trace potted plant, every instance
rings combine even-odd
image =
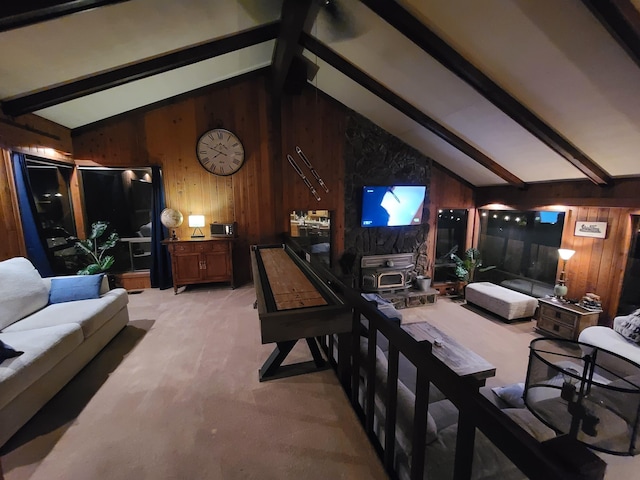
[[[475,248],[469,248],[465,253],[465,258],[461,260],[455,253],[451,253],[451,258],[456,264],[455,273],[459,280],[468,283],[474,281],[476,271],[484,272],[496,268],[496,266],[489,266],[483,268],[479,250]]]
[[[431,287],[431,277],[428,272],[430,271],[430,262],[426,260],[426,263],[423,268],[423,274],[417,274],[413,280],[413,282],[416,288],[421,291],[428,291]]]
[[[119,237],[115,231],[111,233],[104,239],[100,238],[107,232],[109,226],[109,222],[99,221],[92,224],[91,233],[87,239],[76,242],[76,247],[88,256],[91,262],[76,273],[80,275],[90,275],[105,272],[114,264],[115,258],[111,255],[106,255],[107,250],[111,249],[117,244]]]

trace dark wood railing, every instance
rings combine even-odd
[[[459,411],[453,479],[471,479],[476,429],[508,457],[523,474],[532,479],[556,480],[579,479],[603,479],[606,464],[582,444],[564,437],[541,443],[531,436],[480,393],[478,384],[469,378],[461,378],[434,357],[430,342],[418,342],[398,325],[390,321],[373,305],[364,299],[359,292],[346,285],[321,264],[313,264],[314,272],[352,308],[353,327],[351,333],[321,338],[321,343],[370,440],[378,452],[385,468],[392,478],[398,478],[394,465],[397,404],[398,361],[400,353],[416,367],[416,377],[411,464],[408,468],[412,480],[422,480],[424,476],[427,418],[430,385],[435,385],[455,406]],[[389,341],[387,372],[387,387],[385,393],[384,445],[381,445],[374,429],[376,382],[376,352],[378,332]],[[368,347],[366,356],[360,356],[361,333],[367,331]],[[366,372],[366,383],[360,380],[361,371]],[[565,462],[569,457],[575,460],[579,456],[581,462]],[[363,330],[362,319],[367,321],[367,328]]]

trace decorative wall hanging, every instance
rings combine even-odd
[[[324,188],[325,192],[329,192],[328,188],[308,159],[300,148],[300,147],[296,146],[296,151],[305,164],[309,169],[315,178],[318,182],[320,186]]]
[[[598,238],[605,238],[606,236],[607,222],[597,222],[577,221],[574,234],[576,236],[580,236]]]
[[[313,194],[317,201],[322,200],[313,186],[304,174],[291,155],[287,154],[287,158],[289,162],[294,169],[302,179],[307,187],[309,188],[312,194]]]

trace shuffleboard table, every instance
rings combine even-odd
[[[321,336],[345,333],[352,329],[351,310],[314,272],[310,265],[298,256],[287,245],[252,245],[251,250],[251,258],[262,344],[276,343],[276,347],[259,372],[260,381],[316,371],[327,367],[318,347],[316,338]],[[281,365],[299,339],[305,339],[313,357],[313,361],[289,365]]]

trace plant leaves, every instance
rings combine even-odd
[[[76,247],[77,247],[85,253],[86,253],[93,256],[93,242],[90,240],[82,240],[75,243]]]
[[[115,262],[115,258],[113,256],[107,255],[109,256],[104,257],[102,261],[100,266],[102,271],[107,271],[113,264]]]
[[[97,221],[99,222],[94,222],[92,225],[92,229],[91,233],[89,237],[90,239],[94,239],[98,238],[102,235],[103,235],[109,225],[109,223],[104,221]]]
[[[100,265],[96,263],[93,263],[78,271],[77,274],[80,275],[92,275],[98,273],[100,273],[102,270]]]
[[[101,251],[104,251],[109,249],[115,247],[119,239],[119,237],[117,233],[116,232],[112,232],[104,243],[97,248]]]

